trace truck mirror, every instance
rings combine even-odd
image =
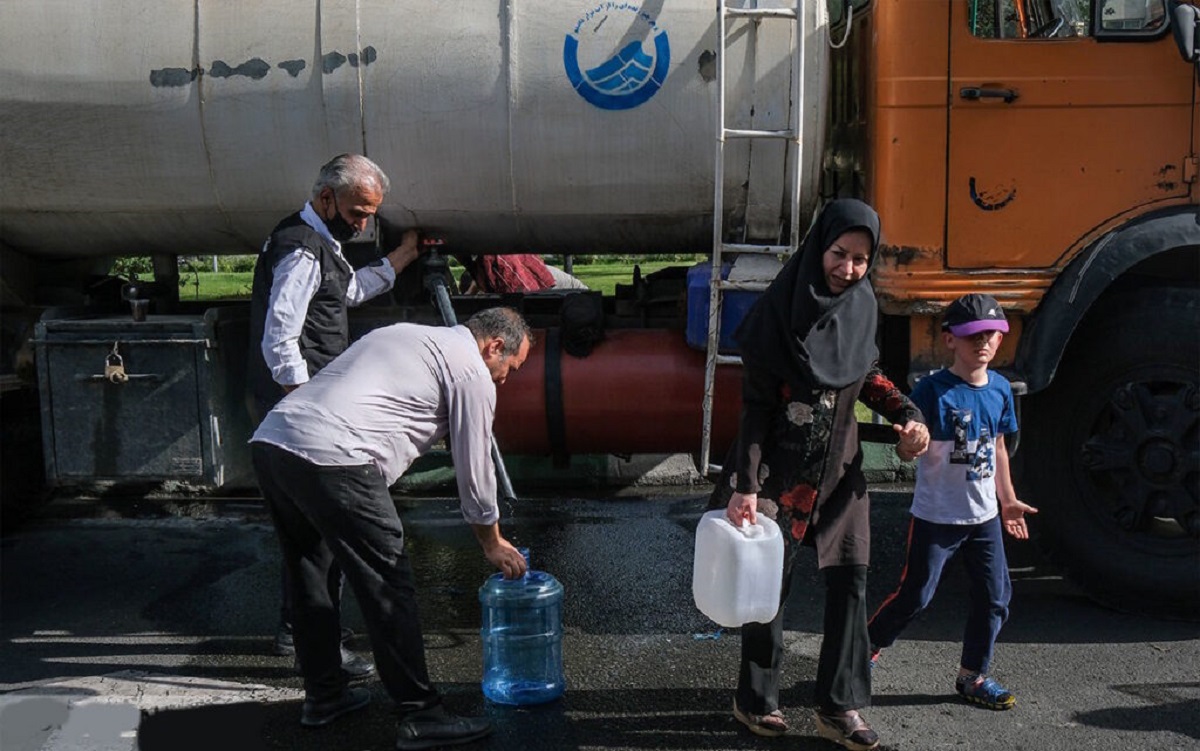
[[[1200,10],[1195,6],[1174,0],[1172,0],[1170,12],[1173,35],[1183,59],[1188,62],[1200,63]]]

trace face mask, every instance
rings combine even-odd
[[[358,232],[351,224],[344,219],[337,204],[336,196],[334,196],[335,216],[325,222],[326,226],[332,237],[340,243],[346,242],[352,239]]]

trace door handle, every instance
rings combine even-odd
[[[1011,103],[1020,95],[1015,89],[1001,88],[971,87],[963,87],[960,91],[961,98],[965,100],[975,101],[988,98],[995,98],[1002,99],[1007,103]]]

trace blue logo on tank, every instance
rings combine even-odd
[[[651,15],[642,11],[637,4],[613,1],[601,3],[583,15],[565,38],[563,52],[564,67],[571,85],[585,100],[602,109],[621,110],[637,107],[653,97],[665,82],[670,61],[670,49],[668,36]],[[581,55],[587,67],[581,68]]]

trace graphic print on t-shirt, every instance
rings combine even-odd
[[[967,480],[976,481],[994,476],[995,466],[995,444],[988,432],[987,427],[981,426],[973,462],[967,472]]]
[[[953,426],[953,447],[948,460],[952,464],[972,464],[973,458],[969,450],[968,436],[970,431],[969,427],[973,419],[973,414],[970,408],[952,409],[950,413]]]
[[[970,427],[974,420],[973,412],[970,408],[951,409],[950,414],[953,427],[953,447],[948,457],[949,464],[967,464],[966,477],[968,481],[976,481],[994,476],[995,458],[995,445],[986,425],[979,425],[979,437],[975,442],[969,439]]]

